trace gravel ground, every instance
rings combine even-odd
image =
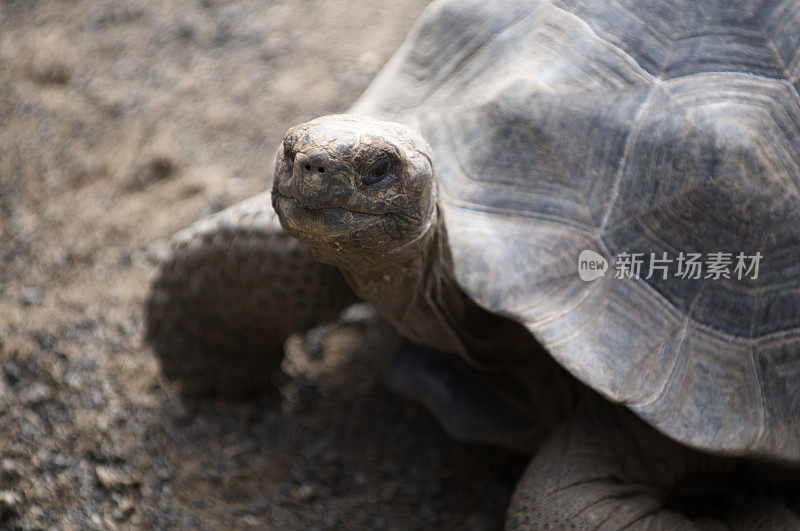
[[[349,312],[338,321],[289,340],[288,355],[274,388],[248,401],[182,400],[175,385],[163,379],[151,348],[142,339],[144,297],[170,234],[196,220],[268,187],[275,147],[288,126],[322,114],[345,111],[401,41],[426,1],[353,0],[231,1],[1,0],[0,5],[0,428],[0,528],[248,528],[493,529],[501,526],[507,498],[526,461],[522,455],[452,443],[425,411],[392,395],[381,382],[381,366],[399,342],[391,330],[362,310]]]

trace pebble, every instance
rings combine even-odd
[[[18,463],[12,459],[8,458],[3,458],[0,462],[0,479],[7,481],[18,479],[21,475],[21,471],[22,469]]]
[[[316,497],[317,493],[316,487],[311,483],[305,483],[291,491],[290,495],[295,501],[306,502],[311,500]]]
[[[107,489],[112,490],[116,490],[131,486],[138,484],[138,480],[132,476],[118,469],[102,465],[96,465],[95,470],[96,475],[100,483]]]
[[[38,305],[42,305],[45,300],[45,292],[41,288],[28,286],[23,288],[20,295],[20,300],[23,305],[27,306]]]
[[[132,516],[135,511],[135,507],[132,501],[127,498],[123,498],[117,502],[117,508],[113,512],[113,516],[115,520],[120,521],[128,520]]]
[[[361,303],[354,304],[346,308],[340,313],[339,318],[345,324],[365,326],[372,324],[378,320],[378,318],[373,308],[367,304]]]
[[[15,492],[8,490],[0,491],[0,515],[10,513],[16,513],[19,506],[21,502],[20,498]]]

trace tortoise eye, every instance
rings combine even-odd
[[[391,162],[387,159],[381,159],[373,164],[367,172],[361,179],[363,183],[368,185],[379,182],[387,177],[391,172]]]

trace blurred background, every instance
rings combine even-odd
[[[276,381],[277,389],[247,402],[181,400],[173,384],[162,379],[152,350],[142,340],[142,307],[149,281],[172,233],[199,218],[233,204],[268,187],[275,148],[288,126],[324,114],[346,111],[405,36],[427,0],[310,0],[280,1],[0,0],[0,527],[41,528],[371,528],[493,529],[501,526],[508,495],[526,460],[522,456],[450,442],[425,411],[386,392],[374,369],[397,344],[394,334],[368,316],[351,316],[288,342],[287,372]]]

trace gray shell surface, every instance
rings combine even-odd
[[[727,455],[757,456],[800,463],[800,80],[800,4],[796,2],[601,0],[508,1],[462,0],[432,3],[407,40],[351,111],[404,123],[421,132],[432,145],[442,208],[459,284],[481,306],[524,323],[567,370],[610,399],[624,404],[658,429],[691,446]],[[675,278],[678,254],[700,253],[705,266],[715,252],[732,253],[731,278]],[[588,283],[579,278],[578,257],[582,250],[593,250],[612,262],[604,276]],[[641,278],[615,278],[621,252],[645,254]],[[737,253],[761,254],[758,277],[735,278]],[[675,259],[665,280],[660,271],[646,280],[650,253]]]

